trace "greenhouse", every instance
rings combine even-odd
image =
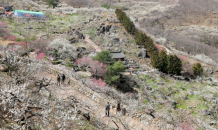
[[[14,12],[14,16],[19,17],[30,17],[41,18],[45,18],[44,13],[40,12],[27,11],[21,10],[15,10]]]

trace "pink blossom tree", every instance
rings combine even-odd
[[[107,70],[106,69],[107,66],[100,62],[96,60],[92,61],[93,60],[89,57],[85,56],[82,58],[77,59],[75,63],[73,64],[80,66],[78,67],[82,67],[84,66],[89,67],[90,65],[90,70],[94,77],[101,77],[105,74]]]
[[[84,58],[80,58],[76,60],[74,64],[80,66],[78,67],[86,66],[90,66],[90,65],[92,61],[92,59],[90,57],[86,56],[82,57]]]
[[[185,60],[185,56],[181,55],[178,55],[178,58],[183,61]]]
[[[38,60],[43,58],[44,57],[44,53],[39,53],[36,58],[37,60],[38,58]]]
[[[105,73],[106,75],[106,70],[107,72],[106,68],[107,66],[100,62],[95,60],[96,61],[93,61],[90,63],[91,71],[93,75],[93,76],[98,77],[102,77]]]

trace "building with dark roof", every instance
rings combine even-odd
[[[113,59],[117,61],[122,60],[120,61],[124,61],[125,55],[121,52],[110,52],[110,54],[111,54]]]

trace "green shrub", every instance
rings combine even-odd
[[[175,55],[169,55],[167,59],[169,60],[167,60],[168,62],[168,66],[167,67],[168,73],[173,74],[180,74],[182,69],[182,63],[180,59]]]
[[[102,63],[107,64],[113,64],[112,54],[111,56],[110,52],[106,51],[100,51],[102,52],[97,52],[96,56],[92,57],[92,60],[96,60]]]
[[[106,83],[111,84],[118,84],[120,80],[119,81],[120,77],[120,72],[124,72],[125,70],[125,68],[122,62],[120,61],[116,62],[114,64],[107,67],[107,71],[105,75],[104,74],[104,79]]]
[[[159,54],[158,57],[159,57],[158,68],[161,72],[167,73],[167,64],[168,66],[167,59],[167,55],[163,49]]]
[[[103,7],[107,9],[111,8],[110,7],[110,5],[106,4],[102,4],[101,7]]]
[[[18,42],[24,42],[25,40],[20,38],[16,38],[15,41]]]
[[[83,78],[87,79],[87,76],[80,74],[77,75],[81,78]]]
[[[193,65],[192,68],[193,71],[195,76],[200,75],[203,73],[203,69],[200,63],[197,63]]]

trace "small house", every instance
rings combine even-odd
[[[14,12],[14,16],[19,17],[30,17],[41,18],[45,18],[44,13],[40,12],[27,11],[21,10],[15,10]]]
[[[121,52],[110,52],[110,54],[111,54],[113,59],[116,61],[121,61],[119,60],[124,61],[125,55]]]

